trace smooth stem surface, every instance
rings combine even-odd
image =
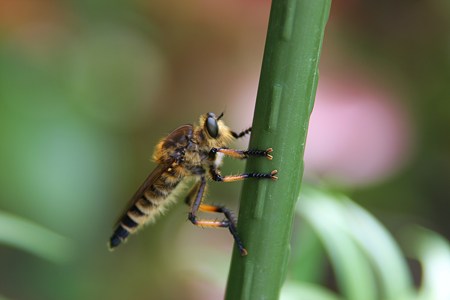
[[[244,183],[241,198],[241,206],[239,216],[239,232],[249,254],[245,257],[241,257],[238,251],[234,250],[226,294],[226,300],[247,299],[277,299],[286,273],[286,267],[290,252],[290,241],[295,202],[299,194],[303,170],[303,155],[309,119],[313,106],[318,78],[318,65],[323,35],[332,0],[273,0],[260,80],[250,143],[250,149],[265,149],[272,146],[274,159],[271,161],[260,158],[249,158],[246,169],[247,172],[269,172],[275,169],[279,171],[279,180],[249,180]]]

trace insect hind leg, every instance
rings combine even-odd
[[[233,237],[240,252],[242,256],[246,256],[248,252],[247,251],[238,235],[237,230],[237,221],[235,216],[232,211],[227,208],[223,206],[219,205],[201,204],[206,186],[206,180],[203,176],[201,180],[197,185],[195,185],[189,193],[185,200],[186,204],[191,205],[191,210],[189,213],[188,218],[194,225],[202,227],[223,228],[228,228]],[[196,215],[198,211],[207,212],[219,213],[223,213],[226,219],[219,221],[220,220],[200,219]]]
[[[238,235],[237,230],[237,220],[233,212],[229,209],[221,205],[201,204],[198,211],[218,213],[223,213],[226,219],[221,221],[205,220],[198,220],[195,215],[193,217],[196,223],[191,220],[194,224],[199,226],[220,227],[227,227],[235,240],[240,252],[242,256],[246,256],[248,253]]]
[[[228,228],[233,237],[240,252],[242,256],[246,256],[248,253],[243,244],[237,232],[236,220],[232,211],[222,206],[211,205],[201,204],[199,207],[199,211],[220,213],[224,214],[226,219],[219,221],[220,220],[203,219],[199,219],[194,212],[189,212],[189,219],[194,225],[202,227],[221,228]]]

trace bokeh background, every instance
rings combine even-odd
[[[181,124],[196,122],[199,114],[225,111],[225,121],[236,131],[251,125],[271,1],[174,1],[0,0],[0,297],[7,299],[222,299],[229,265],[232,240],[226,231],[194,228],[187,220],[187,208],[180,202],[155,224],[131,238],[126,245],[111,253],[105,249],[113,224],[129,198],[154,165],[149,160],[157,140]],[[334,1],[324,40],[320,69],[320,80],[305,155],[305,180],[344,192],[375,216],[393,233],[406,224],[419,224],[449,238],[450,180],[450,3],[445,0],[415,1],[354,1]],[[212,183],[208,198],[236,209],[240,184],[221,185]],[[227,160],[223,173],[235,173],[244,168],[243,162]],[[235,147],[246,148],[247,139]]]

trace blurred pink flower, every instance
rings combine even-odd
[[[371,184],[381,180],[399,170],[411,154],[412,125],[407,110],[395,93],[382,85],[372,81],[360,74],[347,75],[331,78],[321,77],[317,93],[314,110],[311,119],[305,153],[305,178],[313,179],[320,179],[340,185],[349,186],[357,186]]]

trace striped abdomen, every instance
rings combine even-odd
[[[120,219],[109,242],[109,248],[112,249],[120,245],[130,234],[135,232],[145,224],[154,220],[156,216],[162,213],[167,205],[170,204],[169,196],[181,180],[181,176],[174,176],[173,170],[169,169],[172,172],[166,171],[140,195],[137,198]]]

